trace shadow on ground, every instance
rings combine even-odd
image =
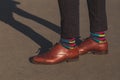
[[[7,24],[11,25],[10,26],[18,31],[19,31],[28,37],[40,46],[41,46],[40,53],[42,53],[46,51],[51,47],[52,47],[52,43],[41,35],[36,32],[33,30],[28,26],[14,19],[13,14],[14,13],[15,13],[21,16],[32,20],[37,22],[37,23],[41,24],[57,33],[60,34],[60,28],[56,25],[48,21],[38,17],[27,12],[17,7],[18,3],[19,5],[20,3],[13,0],[0,0],[0,12],[1,10],[0,15],[0,20],[6,23]]]

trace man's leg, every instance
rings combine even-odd
[[[58,0],[60,10],[61,16],[61,37],[65,38],[69,38],[78,37],[79,35],[79,0]]]
[[[91,32],[95,32],[106,31],[107,29],[107,22],[106,9],[106,0],[87,0],[88,4],[89,13],[90,21],[90,30]]]
[[[105,32],[103,32],[107,30],[107,24],[106,9],[105,0],[87,0],[88,4],[89,15],[90,19],[90,30],[91,34],[90,32],[90,37],[80,44],[82,45],[79,46],[79,50],[80,54],[84,54],[91,51],[91,52],[99,54],[106,54],[108,50],[108,45],[107,41],[105,37]]]
[[[58,0],[60,10],[61,18],[61,38],[60,43],[65,47],[69,49],[73,49],[77,44],[75,43],[80,40],[78,40],[79,34],[79,0]]]
[[[105,36],[105,32],[107,29],[107,23],[106,8],[106,0],[87,0],[88,4],[89,13],[90,21],[90,27],[91,37],[93,40],[97,42],[102,43],[106,41]]]

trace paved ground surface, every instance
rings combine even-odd
[[[109,55],[105,55],[97,56],[88,54],[80,57],[79,61],[70,63],[66,63],[66,62],[60,64],[54,65],[39,65],[31,64],[28,60],[30,56],[36,55],[35,51],[39,48],[43,48],[51,46],[51,44],[55,44],[59,39],[59,31],[60,19],[58,5],[56,0],[15,0],[19,2],[18,6],[10,0],[4,0],[0,2],[0,9],[4,7],[5,7],[4,10],[0,10],[2,14],[0,16],[0,69],[0,80],[120,80],[120,41],[120,9],[120,0],[107,0],[107,5],[108,23],[109,29],[107,33],[109,35],[107,35],[109,43]],[[80,18],[81,34],[83,38],[87,37],[89,35],[88,30],[89,32],[89,25],[87,9],[86,0],[80,0],[81,3],[80,8]],[[12,17],[11,13],[14,13],[13,17],[16,19],[8,19]],[[11,6],[7,7],[9,3],[11,3]],[[5,17],[8,16],[10,17]]]

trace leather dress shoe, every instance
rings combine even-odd
[[[52,47],[54,48],[52,48],[47,52],[41,55],[37,55],[30,58],[30,61],[35,64],[40,64],[38,63],[42,64],[40,63],[45,64],[54,64],[59,63],[65,61],[73,61],[78,59],[79,58],[79,54],[78,47],[77,47],[73,49],[69,49],[65,48],[59,43],[58,43],[54,46]]]
[[[92,52],[94,54],[107,54],[108,52],[108,45],[107,41],[104,43],[98,43],[93,40],[94,39],[88,38],[84,41],[78,46],[79,50],[79,54],[81,55],[85,54],[89,52]]]

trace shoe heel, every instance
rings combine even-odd
[[[76,58],[71,58],[66,60],[66,62],[74,62],[79,60],[79,57],[74,57]]]
[[[108,50],[104,51],[93,51],[91,52],[95,55],[104,55],[108,54]]]

